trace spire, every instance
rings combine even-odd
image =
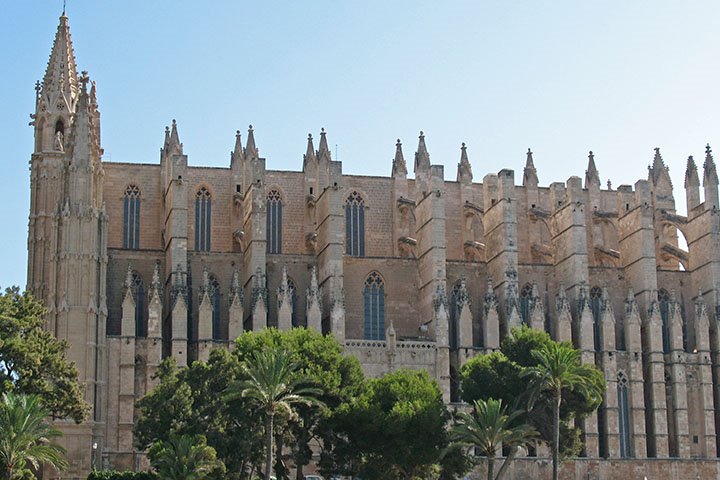
[[[471,184],[473,177],[472,170],[467,154],[467,148],[464,142],[461,145],[461,156],[460,161],[458,165],[457,177],[457,181],[461,183],[467,184]]]
[[[684,184],[685,188],[692,186],[699,186],[700,184],[698,174],[698,170],[693,158],[693,156],[689,156],[687,161],[687,165],[685,175],[685,182]]]
[[[168,126],[166,126],[165,129],[164,141],[163,148],[164,151],[167,151],[168,148],[170,143],[170,130]]]
[[[415,161],[414,172],[424,171],[428,171],[430,167],[430,160],[428,151],[425,143],[425,139],[424,132],[420,131],[419,139],[418,148],[415,154]]]
[[[60,19],[52,49],[42,84],[42,94],[45,100],[53,106],[64,100],[71,111],[74,106],[73,102],[77,99],[78,91],[78,75],[68,22],[64,12]]]
[[[708,143],[706,146],[706,156],[705,161],[703,166],[704,172],[703,185],[718,185],[718,177],[714,160],[712,155],[712,151],[710,146]]]
[[[392,177],[402,177],[407,175],[407,169],[406,162],[403,155],[402,148],[402,144],[400,140],[401,139],[397,139],[395,156],[393,160],[392,169]]]
[[[314,148],[312,134],[308,133],[307,147],[306,152],[303,159],[303,165],[313,164],[317,161],[317,157]]]
[[[241,169],[242,162],[244,158],[240,130],[236,130],[234,149],[231,152],[231,168]]]
[[[182,143],[180,143],[176,120],[174,118],[172,121],[172,125],[168,139],[168,149],[174,153],[183,154],[183,147]]]
[[[590,187],[590,185],[594,185],[600,188],[601,183],[598,170],[597,169],[594,160],[594,155],[592,151],[589,151],[588,158],[588,167],[585,173],[585,187],[586,189]]]
[[[537,186],[538,182],[537,172],[533,160],[533,153],[530,148],[528,148],[525,168],[524,169],[523,186]]]
[[[248,133],[246,145],[245,150],[245,158],[249,160],[250,159],[257,159],[259,154],[258,150],[255,143],[253,126],[249,125],[248,129]]]
[[[236,135],[234,148],[233,153],[236,155],[242,156],[242,150],[241,134],[240,130],[236,130]]]
[[[319,148],[317,155],[318,155],[318,159],[322,162],[331,162],[331,153],[328,147],[325,129],[321,128]]]

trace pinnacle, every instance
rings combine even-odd
[[[599,188],[601,184],[598,170],[594,161],[594,155],[592,151],[589,151],[588,158],[588,167],[586,171],[585,184],[585,188],[587,188],[591,185],[595,185]]]
[[[326,136],[326,132],[324,128],[321,128],[320,139],[318,154],[320,158],[326,161],[330,162],[330,151],[328,145]]]
[[[528,148],[527,153],[526,164],[525,168],[535,168],[533,158],[533,153],[531,149],[532,148]]]
[[[245,150],[245,154],[248,159],[257,158],[259,153],[255,143],[253,126],[249,125],[248,129],[248,133]]]
[[[420,131],[418,146],[415,156],[415,172],[420,171],[424,171],[429,170],[430,166],[430,160],[425,141],[424,131]]]
[[[397,139],[396,146],[396,151],[392,166],[392,176],[402,176],[407,175],[407,169],[406,162],[402,150],[402,144],[400,140],[401,139]]]

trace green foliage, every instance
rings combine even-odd
[[[53,334],[45,330],[44,307],[27,292],[21,294],[17,287],[13,287],[0,294],[0,393],[10,392],[40,395],[45,407],[54,418],[71,418],[79,424],[86,415],[89,408],[83,399],[76,367],[67,360],[66,353],[68,346],[66,341],[57,339]]]
[[[135,472],[129,471],[99,470],[94,470],[89,475],[87,480],[155,480],[159,477],[153,472]]]
[[[461,398],[471,404],[474,400],[494,398],[501,399],[504,404],[527,410],[526,422],[537,430],[541,439],[550,444],[553,438],[552,413],[546,394],[539,392],[535,397],[523,372],[538,365],[538,360],[532,352],[546,349],[556,345],[563,345],[568,348],[573,349],[569,343],[554,342],[547,333],[524,326],[518,329],[513,329],[512,334],[503,340],[500,351],[474,357],[461,368]],[[580,429],[575,427],[574,420],[584,418],[597,409],[600,399],[592,395],[588,395],[589,390],[566,388],[562,392],[562,400],[560,408],[560,453],[567,456],[573,456],[579,453],[582,446]],[[605,382],[602,373],[593,366],[588,366],[586,374],[594,387],[604,392]]]
[[[223,463],[217,459],[215,449],[207,445],[205,436],[199,435],[171,435],[167,441],[159,441],[153,444],[147,453],[151,463],[157,473],[157,477],[161,480],[203,480],[211,477],[222,478],[226,468]]]
[[[414,478],[424,478],[437,468],[448,441],[445,425],[449,417],[438,384],[424,371],[401,370],[367,382],[367,388],[358,398],[340,406],[334,418],[333,431],[341,441],[336,442],[333,449],[325,452],[321,461],[321,468],[328,473],[333,470],[348,474],[357,474],[367,480],[391,478],[409,479]]]
[[[509,413],[501,400],[491,398],[487,400],[479,399],[473,403],[473,409],[471,414],[460,411],[455,414],[455,420],[450,432],[450,437],[457,447],[476,447],[482,456],[486,457],[488,462],[488,480],[499,480],[514,457],[516,452],[515,447],[524,446],[536,437],[536,433],[532,427],[517,420],[526,413],[522,410],[514,410]],[[494,460],[497,450],[502,447],[508,447],[513,448],[512,453],[507,457],[503,466],[496,477],[493,477]]]
[[[27,477],[27,467],[31,466],[36,469],[42,464],[49,464],[60,470],[68,466],[64,458],[65,451],[61,446],[51,443],[52,438],[62,436],[61,432],[45,422],[49,412],[43,407],[39,396],[33,395],[15,394],[10,392],[3,394],[0,404],[0,477],[4,480],[13,480]]]
[[[196,362],[186,368],[179,369],[171,357],[164,360],[158,370],[158,385],[147,395],[138,402],[141,414],[135,428],[135,441],[138,448],[145,449],[154,442],[168,439],[172,434],[206,435],[208,445],[212,446],[229,470],[224,478],[231,479],[244,478],[243,474],[249,467],[262,461],[263,443],[263,414],[254,409],[246,399],[239,399],[228,401],[222,398],[222,394],[231,382],[240,377],[241,366],[237,356],[224,349],[216,349],[211,352],[208,363]]]
[[[246,332],[238,338],[232,351],[221,349],[212,350],[208,363],[196,362],[186,368],[179,369],[171,358],[164,360],[158,371],[159,385],[139,402],[141,415],[135,429],[136,443],[141,450],[160,439],[167,439],[170,433],[205,434],[209,445],[216,449],[218,457],[224,461],[228,471],[224,477],[230,479],[248,478],[250,471],[262,463],[265,439],[264,412],[257,409],[250,399],[240,396],[227,401],[222,394],[231,384],[246,380],[242,365],[256,353],[280,348],[288,352],[292,361],[310,386],[323,390],[318,396],[325,406],[319,408],[296,405],[294,418],[278,418],[277,437],[283,439],[291,448],[296,464],[305,465],[310,461],[312,453],[309,444],[324,430],[332,409],[355,394],[362,386],[364,379],[359,363],[354,357],[343,357],[341,347],[331,336],[324,336],[315,331],[300,328],[285,332],[269,329],[258,332]]]
[[[275,431],[274,426],[275,416],[284,414],[291,418],[295,417],[294,406],[302,404],[309,406],[319,406],[323,403],[316,399],[323,391],[318,388],[307,386],[308,380],[300,372],[297,364],[293,362],[289,354],[282,346],[253,352],[243,365],[243,378],[227,387],[226,399],[246,398],[256,405],[265,415],[266,454],[265,479],[270,480],[272,461],[272,450]]]

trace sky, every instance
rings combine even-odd
[[[284,1],[264,2],[165,0],[127,1],[67,0],[67,10],[78,66],[97,82],[105,161],[158,163],[165,127],[175,118],[190,165],[228,166],[235,130],[253,125],[260,152],[270,169],[300,170],[308,132],[317,137],[324,126],[335,159],[343,161],[343,173],[389,176],[397,138],[401,139],[410,168],[420,129],[424,131],[432,163],[445,165],[445,179],[454,180],[462,142],[466,142],[476,182],[504,168],[515,169],[515,183],[521,183],[526,149],[532,148],[541,186],[585,174],[588,150],[592,150],[604,185],[609,178],[614,187],[646,178],[654,147],[659,147],[672,176],[679,213],[685,213],[683,178],[688,154],[701,166],[706,142],[720,147],[720,2],[714,1],[447,1]],[[0,223],[6,233],[0,253],[0,286],[26,285],[29,161],[34,139],[28,116],[34,109],[34,82],[43,77],[62,7],[62,0],[4,0],[4,27],[0,31],[0,62],[3,66],[0,88],[7,113],[0,116],[0,141],[3,147],[2,172],[10,198],[0,210]]]

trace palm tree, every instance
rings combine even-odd
[[[281,349],[256,352],[243,366],[244,380],[230,385],[226,397],[230,399],[240,397],[245,397],[256,403],[264,412],[266,416],[265,428],[266,440],[266,451],[265,480],[270,480],[271,474],[275,415],[280,412],[285,412],[292,415],[294,404],[323,405],[315,396],[322,395],[322,390],[302,385],[307,380],[299,374],[297,365],[291,360],[289,353]]]
[[[167,441],[159,441],[153,444],[148,453],[151,463],[161,480],[202,480],[208,477],[211,472],[218,468],[222,468],[222,462],[217,460],[215,449],[207,445],[205,437],[200,435],[179,435],[171,434]]]
[[[541,349],[532,351],[532,355],[538,364],[527,368],[522,374],[523,377],[529,377],[531,381],[532,398],[537,399],[540,394],[548,393],[552,401],[552,418],[553,437],[552,446],[553,468],[553,480],[557,480],[558,474],[560,411],[563,389],[574,390],[592,401],[599,403],[603,393],[602,388],[599,383],[594,381],[597,371],[593,366],[582,364],[580,351],[565,343],[552,342]]]
[[[525,412],[521,410],[515,410],[508,414],[507,409],[500,400],[490,398],[486,400],[481,399],[474,401],[472,413],[458,412],[455,419],[455,423],[450,431],[450,437],[455,445],[476,447],[483,456],[487,457],[488,461],[487,480],[500,480],[516,454],[519,447],[525,445],[535,437],[536,433],[532,427],[523,423],[517,424],[516,419]],[[494,477],[494,460],[497,449],[503,446],[510,447],[510,452],[496,477]]]
[[[61,431],[44,422],[50,413],[42,406],[40,398],[36,395],[4,393],[0,405],[0,475],[3,480],[11,480],[29,464],[34,468],[39,468],[41,464],[48,464],[59,470],[66,467],[67,463],[63,457],[65,450],[59,445],[50,443],[51,438],[62,436]]]

